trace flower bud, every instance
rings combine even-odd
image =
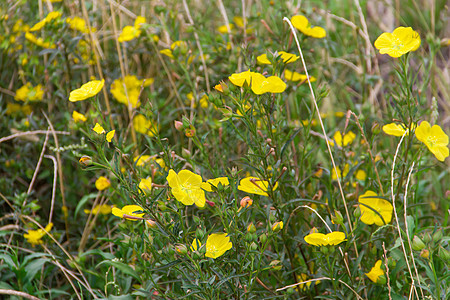
[[[421,257],[425,259],[428,259],[430,255],[430,254],[429,250],[425,249],[423,249],[420,254]]]
[[[428,244],[427,243],[431,242],[431,235],[429,233],[425,233],[422,239],[424,242],[424,243]]]
[[[187,247],[185,245],[181,244],[177,244],[175,247],[176,251],[180,254],[184,255],[187,254]]]
[[[174,125],[176,129],[176,130],[181,131],[182,131],[183,127],[183,123],[179,121],[175,120],[177,121],[174,121]]]
[[[212,207],[216,206],[215,205],[215,203],[211,201],[207,200],[206,199],[206,203]]]
[[[151,228],[156,228],[157,226],[156,222],[153,220],[150,219],[146,220],[147,225]]]
[[[355,218],[359,218],[361,215],[361,211],[359,207],[359,205],[353,212],[353,214]]]
[[[426,245],[424,243],[418,236],[414,236],[412,244],[412,249],[416,251],[419,251],[425,248]]]
[[[441,246],[438,251],[438,257],[442,259],[446,264],[450,263],[450,252]]]
[[[256,232],[256,228],[254,224],[252,223],[250,223],[247,228],[247,232],[251,233],[255,233]]]
[[[252,242],[251,246],[250,244],[250,249],[253,250],[257,250],[258,249],[258,245],[254,242]]]
[[[334,209],[335,214],[336,215],[332,216],[332,220],[334,224],[341,224],[342,226],[343,222],[343,217],[341,213],[339,211],[335,210]]]
[[[263,233],[263,234],[260,235],[259,238],[260,243],[265,244],[267,241],[267,235]]]
[[[277,271],[281,270],[282,267],[281,262],[280,260],[274,260],[269,263],[269,264],[273,269]]]
[[[198,228],[197,227],[195,235],[198,240],[203,240],[203,239],[205,235],[205,233],[202,229]]]
[[[247,196],[243,198],[242,198],[240,202],[240,206],[243,208],[245,208],[251,206],[253,204],[253,200],[249,197]]]
[[[439,230],[435,232],[432,237],[433,241],[437,243],[442,239],[443,235],[442,230]]]
[[[185,133],[186,137],[191,138],[195,136],[195,129],[189,128],[185,130]]]
[[[272,225],[272,231],[277,232],[283,229],[283,223],[284,222],[280,221],[275,223]]]
[[[79,163],[83,166],[88,166],[92,164],[92,158],[89,156],[83,156],[79,159]]]

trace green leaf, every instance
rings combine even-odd
[[[75,219],[79,211],[83,206],[89,199],[92,199],[97,197],[97,193],[93,193],[86,195],[82,197],[82,198],[78,203],[76,208],[75,210],[74,217]]]
[[[49,262],[49,259],[45,258],[39,258],[41,259],[34,260],[25,266],[26,275],[24,279],[24,282],[27,283],[32,281],[35,276],[41,269],[43,265],[47,262]]]

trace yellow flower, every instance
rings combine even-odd
[[[190,249],[190,250],[194,252],[199,250],[202,245],[200,241],[196,238],[195,238],[192,243]]]
[[[337,245],[346,240],[344,232],[335,231],[327,234],[317,233],[312,233],[308,235],[304,238],[307,243],[311,245],[318,246],[319,246]]]
[[[45,230],[41,229],[33,230],[28,230],[26,234],[24,234],[24,236],[31,245],[32,243],[32,246],[38,245],[43,243],[43,241],[41,240],[45,234],[51,230],[53,226],[53,223],[49,223],[45,228]]]
[[[84,33],[89,33],[85,20],[82,18],[76,16],[72,18],[70,17],[69,16],[66,20],[66,22],[72,30],[75,30]],[[96,31],[95,28],[90,29],[94,32]]]
[[[75,123],[81,122],[85,122],[87,119],[84,115],[76,111],[74,111],[73,110],[72,117]]]
[[[118,38],[118,39],[119,42],[123,42],[130,41],[140,36],[141,32],[142,31],[133,26],[125,26],[122,31]]]
[[[96,180],[95,184],[96,188],[100,191],[104,190],[110,187],[111,185],[111,184],[110,180],[103,176],[101,176]]]
[[[102,126],[98,123],[96,123],[93,129],[92,127],[92,130],[96,132],[98,134],[102,134],[106,132]]]
[[[282,93],[286,89],[286,85],[279,77],[275,76],[271,76],[267,78],[261,74],[256,72],[252,72],[249,70],[244,72],[239,73],[235,73],[229,76],[229,80],[235,85],[241,87],[245,84],[248,86],[251,86],[251,89],[255,94],[260,95],[268,92],[273,93]]]
[[[216,187],[217,188],[220,183],[223,186],[227,186],[229,185],[229,181],[227,177],[217,177],[219,178],[211,179],[207,180],[206,182],[202,182],[201,187],[201,188],[205,190],[205,191],[212,192],[212,186]]]
[[[150,120],[148,120],[145,116],[141,115],[138,115],[134,117],[133,121],[133,125],[135,130],[140,133],[145,134],[151,137],[155,136],[158,132],[158,128],[156,124],[155,124]]]
[[[228,29],[227,25],[221,25],[223,26],[219,26],[217,29],[218,32],[219,30],[219,33],[226,34],[224,33],[228,33]],[[232,23],[228,24],[230,29],[230,30],[234,29],[234,24],[230,24]]]
[[[139,187],[142,191],[143,190],[146,195],[148,195],[150,192],[152,188],[152,182],[151,178],[143,178],[140,180]]]
[[[379,280],[382,275],[384,275],[384,271],[381,268],[382,261],[380,260],[378,260],[375,264],[373,268],[371,269],[369,273],[365,273],[365,274],[369,279],[375,283]]]
[[[25,38],[29,41],[41,47],[46,48],[52,49],[56,48],[56,46],[47,42],[43,42],[45,41],[41,38],[38,38],[31,33],[30,32],[26,32],[25,34]]]
[[[307,81],[307,76],[294,71],[295,72],[293,72],[289,70],[285,70],[284,75],[284,76],[286,79],[287,80],[295,82],[298,81]],[[309,78],[311,82],[315,82],[316,80],[317,79],[313,76],[309,76],[311,77]]]
[[[408,132],[406,134],[407,136],[409,133],[409,129],[407,128],[402,124],[390,123],[391,124],[384,125],[382,128],[382,129],[385,133],[389,135],[401,137],[406,132],[404,131]]]
[[[185,205],[191,205],[195,203],[200,208],[204,207],[206,202],[205,193],[201,188],[202,181],[202,177],[188,170],[182,170],[177,174],[174,170],[170,169],[168,174],[167,178],[166,178],[172,190],[172,193],[177,200]]]
[[[297,56],[294,54],[288,53],[284,51],[279,51],[278,53],[279,57],[278,58],[280,59],[286,64],[292,63],[299,59],[299,56]],[[267,57],[267,54],[263,54],[257,57],[257,62],[261,64],[271,64]]]
[[[336,131],[333,137],[334,141],[336,142],[338,146],[342,147],[352,143],[356,136],[352,131],[347,132],[343,137],[341,132],[340,131]],[[330,145],[333,146],[334,146],[334,142],[332,141],[330,141]]]
[[[238,189],[245,192],[253,194],[263,195],[264,196],[268,196],[267,192],[269,184],[268,181],[262,180],[256,177],[246,177],[241,180],[239,184]],[[273,188],[275,191],[278,186],[278,181]]]
[[[274,223],[272,226],[272,231],[277,232],[283,229],[284,226],[283,221],[281,221]]]
[[[73,102],[85,100],[89,98],[93,97],[99,93],[103,87],[104,85],[104,79],[100,80],[93,80],[86,83],[81,86],[81,87],[70,92],[69,99],[69,101]]]
[[[137,29],[141,28],[142,24],[145,24],[147,22],[145,17],[141,16],[137,16],[134,23],[134,27],[138,28]]]
[[[420,35],[410,27],[397,27],[392,33],[386,32],[380,35],[375,42],[374,45],[379,51],[380,49],[380,54],[387,54],[392,57],[397,58],[411,51],[417,50],[421,43]]]
[[[185,41],[181,41],[180,40],[173,42],[171,45],[171,50],[175,50],[177,48],[182,48],[186,49],[187,47],[187,43]]]
[[[236,25],[237,26],[241,28],[245,27],[244,26],[244,19],[242,17],[238,16],[234,16],[233,19],[233,21]],[[246,18],[247,23],[248,25],[248,22]]]
[[[208,257],[215,259],[223,255],[224,253],[232,248],[232,243],[226,233],[215,233],[210,235],[209,235],[207,240],[206,243],[206,251],[205,256]]]
[[[164,160],[161,158],[157,158],[153,156],[147,155],[142,155],[134,158],[134,161],[137,167],[146,166],[144,165],[156,163],[157,166],[155,166],[153,167],[159,168],[166,169],[166,166]]]
[[[154,82],[154,78],[149,78],[144,80],[140,80],[134,75],[128,75],[123,78],[114,80],[111,86],[111,92],[114,98],[119,102],[126,105],[131,104],[132,108],[136,108],[140,106],[139,96],[141,92],[142,87],[147,87]]]
[[[376,193],[372,191],[368,190],[362,195],[358,197],[359,206],[361,213],[361,221],[368,225],[377,224],[375,225],[381,226],[390,223],[392,218],[393,208],[392,204],[388,201],[377,197]]]
[[[43,28],[46,24],[51,22],[51,21],[59,18],[62,14],[63,13],[56,11],[52,11],[54,12],[50,12],[44,19],[37,23],[32,27],[28,30],[32,32],[37,31]]]
[[[111,142],[114,137],[115,133],[115,130],[111,130],[113,131],[109,131],[106,135],[106,140],[109,142]]]
[[[99,214],[106,215],[111,213],[112,211],[112,210],[111,206],[106,204],[101,204],[103,205],[97,205],[91,210],[86,209],[83,211],[87,214],[91,213],[95,215]]]
[[[449,155],[449,147],[448,149],[449,138],[441,128],[439,125],[435,125],[431,126],[427,121],[423,121],[415,130],[415,134],[418,140],[425,144],[427,147],[435,156],[439,161],[444,161]]]
[[[112,208],[112,214],[118,217],[133,221],[137,221],[141,219],[146,214],[143,212],[143,208],[137,205],[127,205],[120,209],[116,207]]]
[[[292,25],[304,34],[308,36],[310,36],[314,38],[324,38],[326,35],[326,30],[321,27],[317,26],[311,27],[311,25],[306,17],[302,15],[296,15],[291,18]]]
[[[162,49],[164,50],[160,50],[160,53],[167,56],[172,59],[174,59],[175,58],[171,50],[169,49]]]
[[[42,101],[44,93],[44,90],[41,84],[38,84],[38,85],[34,87],[28,81],[28,83],[17,90],[14,99],[20,101]]]

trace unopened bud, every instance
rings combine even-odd
[[[274,260],[269,263],[269,264],[273,269],[277,271],[280,270],[281,270],[282,267],[281,262],[280,260]]]
[[[250,249],[253,250],[257,250],[258,249],[258,245],[254,242],[252,242],[251,246],[250,244]]]
[[[282,221],[281,221],[274,223],[272,226],[272,231],[277,232],[283,229],[283,225],[284,225]]]
[[[359,205],[353,212],[353,214],[355,218],[359,218],[361,215],[361,211]]]
[[[414,236],[412,244],[412,249],[416,251],[419,251],[425,248],[426,245],[424,243],[418,236]]]
[[[175,247],[175,248],[177,252],[177,253],[185,255],[186,253],[187,255],[187,247],[185,245],[181,244],[177,244]]]
[[[215,203],[211,201],[207,200],[206,199],[206,203],[212,207],[216,206],[215,205]]]
[[[423,249],[420,254],[421,257],[425,259],[428,259],[430,255],[430,254],[429,250],[425,249]]]
[[[83,156],[79,159],[79,163],[83,166],[88,166],[92,164],[92,158],[89,156]]]
[[[195,129],[189,128],[185,130],[185,133],[186,137],[191,138],[195,136]]]
[[[443,235],[442,230],[439,230],[435,232],[432,237],[433,241],[437,243],[442,239]]]
[[[441,246],[438,251],[438,257],[442,259],[446,264],[450,263],[450,252]]]
[[[342,226],[343,222],[343,217],[341,213],[339,211],[335,210],[334,209],[335,214],[336,215],[332,216],[332,220],[334,223],[335,224],[341,224]]]
[[[262,233],[259,237],[259,241],[263,244],[265,244],[267,241],[267,235],[263,233],[263,235]]]
[[[247,196],[243,198],[242,198],[240,202],[240,206],[243,208],[245,208],[251,206],[253,204],[253,200],[249,197]]]
[[[174,121],[174,125],[175,127],[178,131],[182,131],[183,127],[183,123],[179,121],[175,120],[177,121]]]
[[[146,220],[147,225],[151,228],[156,228],[157,226],[156,222],[153,220],[150,219]]]
[[[256,228],[254,224],[252,223],[250,223],[247,228],[247,232],[252,233],[256,232]]]

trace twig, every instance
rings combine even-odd
[[[405,131],[400,140],[397,147],[393,160],[391,174],[391,193],[393,209],[394,214],[397,225],[397,229],[399,234],[399,237],[407,267],[412,281],[412,286],[418,298],[418,294],[416,289],[413,275],[411,269],[403,240],[399,222],[399,220],[397,212],[395,203],[394,182],[395,164],[401,144],[407,132]]]
[[[223,18],[225,22],[225,26],[227,27],[227,31],[229,36],[229,40],[231,48],[232,50],[234,47],[232,40],[232,36],[231,29],[229,25],[229,20],[227,15],[226,10],[222,1],[223,0],[217,0],[218,6]]]
[[[387,251],[385,247],[385,243],[383,241],[382,246],[384,254],[384,263],[386,270],[386,276],[389,296],[389,300],[392,300],[391,291],[392,290],[390,285],[389,268],[388,264]]]
[[[46,149],[47,141],[48,143],[49,133],[51,131],[47,131],[46,135],[41,152],[40,156],[37,163],[33,176],[28,188],[27,192],[28,196],[31,192],[35,181],[41,165],[42,161]],[[26,200],[25,199],[25,204],[22,206],[25,206],[26,202]]]
[[[336,280],[326,277],[319,277],[321,278],[316,278],[307,280],[305,281],[299,282],[295,284],[289,285],[282,288],[280,288],[276,290],[277,292],[283,290],[293,287],[310,282],[318,281],[323,280]],[[357,299],[363,299],[357,292],[346,283],[344,281],[340,280],[337,280],[348,288],[356,295]]]
[[[58,165],[57,161],[55,157],[51,155],[44,155],[45,158],[48,158],[52,160],[54,165],[54,177],[52,191],[51,205],[50,209],[49,218],[48,224],[52,222],[52,218],[54,207],[55,198],[56,194],[56,190]]]
[[[24,292],[14,290],[6,289],[0,289],[0,294],[7,295],[11,295],[21,297],[23,297],[27,299],[34,300],[40,300],[40,299],[36,297],[31,295]]]
[[[415,165],[415,162],[413,162],[409,172],[408,175],[406,184],[405,188],[404,201],[404,216],[405,228],[409,247],[411,255],[413,267],[414,267],[417,279],[417,281],[420,285],[420,280],[418,271],[416,266],[412,248],[411,244],[411,240],[408,227],[407,218],[407,204],[408,188],[410,181],[411,176]],[[419,284],[419,288],[421,292],[422,300],[424,297],[423,291],[422,289]]]
[[[70,132],[64,131],[56,131],[40,130],[34,130],[36,131],[31,131],[15,133],[15,134],[1,138],[0,139],[0,143],[19,137],[28,135],[43,134],[47,134],[51,132],[55,134],[68,135],[70,135]]]
[[[206,84],[207,92],[210,93],[210,85],[208,71],[207,67],[202,48],[199,38],[198,34],[195,28],[194,29],[194,35],[199,52],[200,58],[201,59],[204,70]],[[189,8],[186,2],[186,0],[183,0],[183,3],[190,25],[194,27],[194,22],[190,13]],[[230,25],[226,25],[228,26],[227,29]]]

